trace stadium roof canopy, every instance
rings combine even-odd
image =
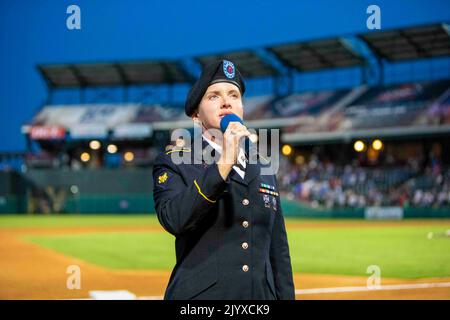
[[[242,51],[223,54],[210,55],[198,57],[195,58],[203,67],[210,62],[222,59],[231,60],[239,66],[239,70],[243,77],[249,78],[271,76],[278,74],[278,71],[268,63],[258,56],[255,52],[249,50],[247,51]]]
[[[349,67],[363,65],[365,59],[356,52],[348,45],[344,39],[340,38],[333,38],[333,39],[310,41],[279,45],[266,48],[272,52],[288,67],[293,68],[300,72],[311,71],[315,71],[325,69]]]
[[[441,56],[446,56],[450,55],[450,38],[449,25],[444,23],[399,29],[366,33],[358,36],[364,40],[374,53],[380,57],[392,62],[397,61],[413,59],[429,58]]]
[[[41,65],[37,67],[51,88],[71,88],[84,87],[107,86],[118,86],[148,84],[170,84],[191,82],[192,78],[180,65],[177,61],[143,61],[141,62],[113,63],[68,64],[52,65]]]

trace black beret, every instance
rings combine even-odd
[[[223,82],[228,82],[237,86],[243,96],[245,89],[245,85],[242,77],[238,69],[231,61],[225,60],[219,60],[208,64],[204,68],[198,80],[193,85],[188,94],[185,105],[185,112],[190,117],[197,108],[208,87],[214,83]]]

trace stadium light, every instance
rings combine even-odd
[[[354,143],[354,150],[358,152],[361,152],[365,150],[365,145],[363,141],[359,140]]]
[[[383,144],[381,140],[377,139],[372,142],[372,147],[374,150],[379,151],[383,148]]]
[[[88,162],[90,159],[90,154],[86,152],[83,152],[80,157],[81,161],[84,162]]]
[[[91,141],[89,145],[92,150],[96,150],[100,149],[101,145],[101,144],[98,140],[94,140],[92,141]]]
[[[282,154],[285,156],[289,156],[292,152],[292,147],[289,145],[283,145],[282,150]]]
[[[107,151],[112,154],[116,153],[118,149],[116,145],[112,144],[111,144],[107,146]]]
[[[129,162],[133,161],[134,157],[134,153],[129,151],[125,153],[124,156],[125,161]]]

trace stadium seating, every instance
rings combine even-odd
[[[147,167],[149,171],[156,156],[164,147],[172,129],[192,126],[192,122],[184,113],[183,105],[106,104],[96,105],[48,105],[41,109],[27,126],[38,129],[34,140],[40,143],[42,151],[26,155],[24,164],[30,169],[54,168],[76,170],[110,168]],[[436,81],[416,82],[375,87],[359,86],[354,88],[295,93],[278,97],[271,95],[248,97],[244,99],[246,123],[251,126],[279,128],[285,133],[349,133],[361,130],[383,130],[390,127],[405,128],[443,126],[450,123],[450,79]],[[323,160],[313,155],[307,163],[296,164],[284,157],[279,173],[280,188],[283,195],[303,202],[313,207],[336,208],[378,206],[442,207],[450,204],[450,171],[444,168],[437,170],[431,165],[424,167],[401,163],[388,166],[381,164],[374,167],[367,167],[354,161],[345,165]],[[85,150],[94,153],[86,147],[90,139],[98,139],[105,145],[109,143],[118,144],[118,153],[99,153],[91,164],[80,161],[80,154]],[[124,154],[127,150],[133,152],[132,161],[124,161]],[[32,128],[30,136],[33,141]]]
[[[292,199],[293,198],[306,203],[314,207],[323,207],[328,208],[347,207],[386,206],[419,207],[450,207],[450,169],[442,170],[434,170],[430,167],[426,167],[422,172],[408,166],[389,168],[381,166],[377,168],[367,168],[354,163],[343,166],[336,165],[319,161],[315,156],[308,163],[301,165],[291,163],[287,161],[282,164],[278,173],[282,194]]]

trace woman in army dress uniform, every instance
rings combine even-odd
[[[157,216],[162,226],[175,237],[176,264],[170,278],[164,299],[237,299],[241,300],[282,299],[295,299],[289,248],[275,175],[260,175],[264,164],[260,162],[252,163],[248,161],[247,154],[239,142],[251,134],[241,122],[230,122],[222,136],[210,134],[211,129],[220,129],[220,121],[225,115],[233,113],[243,120],[243,110],[242,96],[245,91],[245,85],[239,71],[231,61],[222,60],[207,65],[189,93],[185,105],[186,114],[203,128],[201,147],[213,149],[219,157],[213,164],[202,161],[203,152],[192,145],[172,148],[157,157],[153,168],[154,188],[154,199]],[[176,164],[173,160],[173,153],[188,156],[191,162]]]

